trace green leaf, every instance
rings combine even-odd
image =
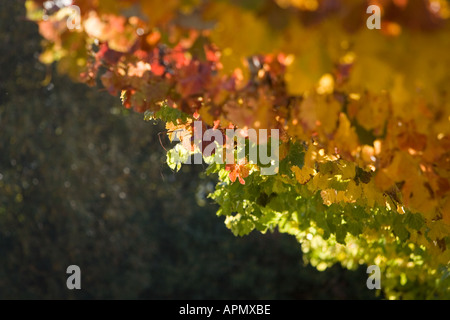
[[[405,221],[407,225],[413,229],[418,231],[425,225],[425,221],[423,217],[419,214],[409,213],[409,211],[406,215]]]
[[[410,238],[410,234],[406,228],[402,216],[398,215],[394,218],[393,226],[393,230],[394,234],[398,237],[400,241],[405,241],[409,239]]]
[[[226,226],[232,231],[235,236],[244,236],[248,234],[255,229],[255,224],[251,221],[245,218],[244,218],[239,214],[235,215],[237,216],[228,216],[225,221]]]
[[[336,230],[336,239],[337,243],[344,244],[345,246],[345,240],[347,233],[347,229],[345,225],[340,225]]]
[[[189,115],[185,113],[178,109],[170,107],[167,103],[166,101],[163,101],[159,110],[155,113],[154,114],[153,118],[155,119],[159,119],[165,122],[169,122],[176,123],[178,119],[179,120],[183,122],[187,122],[187,121],[190,117]]]

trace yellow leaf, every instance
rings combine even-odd
[[[335,139],[330,143],[332,151],[336,147],[342,154],[346,154],[354,156],[356,154],[357,150],[359,144],[358,137],[355,131],[351,126],[351,124],[347,117],[344,113],[340,113],[339,118],[339,126],[337,131],[335,135]]]
[[[450,198],[447,198],[444,203],[443,207],[442,208],[442,216],[444,223],[445,223],[450,226]]]
[[[319,173],[315,175],[312,181],[308,186],[310,190],[314,192],[315,191],[322,190],[326,189],[330,187],[330,181],[332,178],[333,177],[329,175],[325,175],[323,174]]]
[[[350,180],[348,184],[347,189],[346,196],[347,202],[355,202],[362,197],[362,189],[361,184],[357,185],[356,184],[354,180]]]
[[[363,193],[366,199],[368,207],[372,207],[376,205],[384,205],[385,201],[383,195],[380,191],[375,185],[374,181],[372,179],[370,182],[366,184],[365,183],[359,184],[363,186],[362,187]]]
[[[437,221],[433,222],[430,227],[430,231],[428,233],[429,238],[433,240],[438,240],[443,238],[449,235],[450,233],[450,226],[443,223],[441,219]]]
[[[311,180],[311,178],[315,175],[316,171],[313,169],[306,166],[304,166],[301,170],[298,166],[294,166],[290,169],[295,173],[295,177],[297,181],[301,184],[306,184],[307,182]]]
[[[402,195],[404,204],[411,210],[415,212],[419,212],[423,214],[426,219],[430,220],[434,219],[437,213],[436,210],[436,200],[432,196],[429,189],[426,187],[425,180],[422,176],[413,175],[407,180],[402,188]]]
[[[346,161],[344,160],[340,160],[336,162],[342,174],[342,178],[343,180],[352,179],[355,177],[356,170],[356,165],[352,162]]]
[[[332,204],[337,202],[337,191],[333,189],[324,189],[326,190],[322,190],[321,193],[320,193],[323,200],[323,203],[328,206]]]

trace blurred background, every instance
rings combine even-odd
[[[323,272],[303,264],[299,245],[293,237],[276,233],[264,235],[254,233],[244,238],[235,238],[215,214],[217,208],[205,195],[214,185],[214,179],[201,176],[202,166],[184,166],[181,172],[175,174],[165,165],[164,127],[143,121],[143,115],[130,112],[121,107],[120,100],[98,89],[75,83],[39,62],[40,38],[37,26],[25,19],[24,1],[0,0],[0,299],[373,299],[376,294],[367,289],[365,267],[352,272],[336,266]],[[66,268],[73,263],[81,268],[81,290],[68,290],[66,286]]]

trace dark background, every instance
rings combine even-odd
[[[26,21],[23,1],[0,0],[0,299],[290,299],[374,299],[374,293],[367,289],[365,268],[352,272],[336,266],[322,273],[302,263],[300,246],[293,237],[276,233],[263,235],[256,233],[244,238],[235,238],[215,214],[217,207],[203,196],[214,184],[214,180],[202,176],[203,166],[186,166],[177,174],[172,173],[165,163],[163,126],[144,122],[143,115],[129,112],[121,107],[119,99],[108,95],[104,90],[74,83],[38,62],[41,41],[36,24]],[[81,267],[82,290],[68,290],[66,286],[66,268],[73,264]]]

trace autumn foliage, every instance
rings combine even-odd
[[[41,33],[46,40],[41,60],[47,63],[58,61],[59,70],[91,85],[97,85],[98,78],[111,94],[121,96],[124,106],[146,114],[147,119],[160,119],[166,122],[170,139],[179,128],[192,133],[194,120],[202,121],[205,128],[278,129],[280,133],[280,165],[278,175],[261,176],[259,163],[217,164],[209,161],[208,173],[217,173],[220,181],[211,197],[221,206],[218,214],[226,216],[226,225],[237,235],[244,235],[256,229],[262,232],[276,228],[297,237],[308,260],[320,270],[337,262],[351,269],[362,263],[379,265],[383,272],[382,286],[388,298],[449,298],[450,215],[450,2],[443,0],[261,0],[205,1],[195,0],[138,0],[74,1],[81,11],[80,28],[69,29],[66,21],[73,16],[68,7],[57,7],[58,1],[29,0],[27,4],[29,17],[37,21]],[[382,25],[380,31],[366,28],[367,8],[371,3],[382,7]],[[175,169],[179,167],[175,155],[185,157],[202,150],[191,149],[188,154],[176,147],[168,152],[168,164]]]

